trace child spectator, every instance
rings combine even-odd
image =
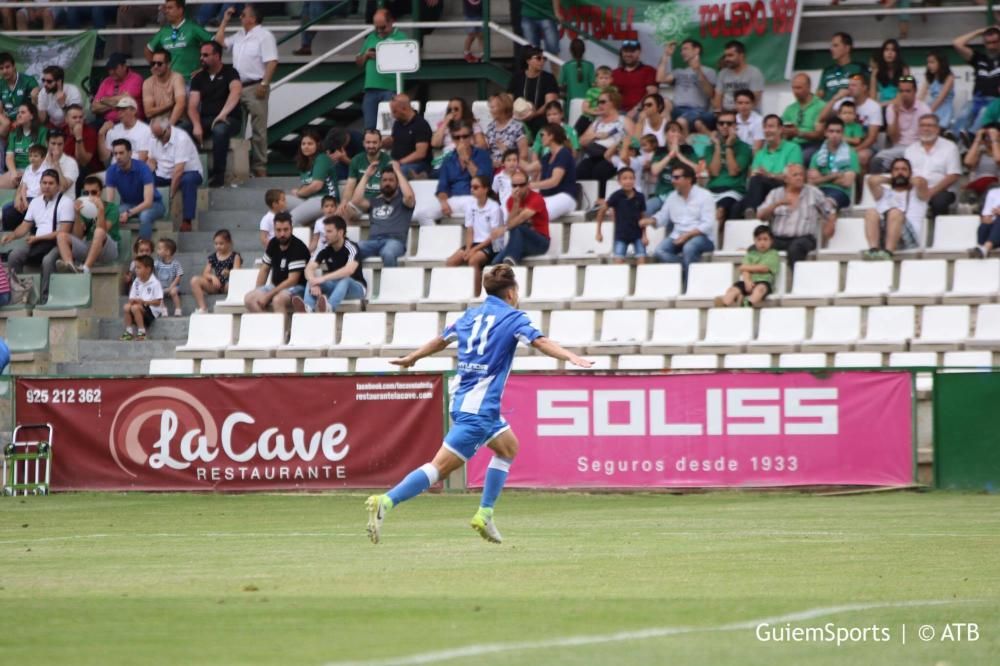
[[[969,254],[970,258],[987,258],[992,250],[1000,244],[1000,205],[1000,188],[993,188],[987,195],[981,214],[981,222],[977,230],[977,246],[970,249]]]
[[[748,249],[742,264],[739,266],[740,280],[727,290],[724,296],[715,298],[715,307],[740,305],[747,307],[760,307],[767,296],[773,291],[774,283],[780,264],[779,253],[772,248],[773,237],[770,228],[766,225],[759,225],[754,230],[754,245]]]
[[[464,44],[464,58],[466,62],[473,63],[477,63],[481,61],[481,57],[472,53],[472,49],[474,42],[478,39],[481,52],[484,48],[482,30],[481,26],[468,28]],[[463,0],[463,15],[465,21],[482,21],[482,5],[481,0]],[[322,226],[322,217],[319,225]],[[321,230],[320,234],[323,235]]]
[[[609,208],[614,211],[614,242],[613,249],[614,263],[624,263],[629,245],[633,246],[634,254],[639,264],[645,263],[646,253],[645,247],[648,242],[645,229],[640,227],[639,222],[646,208],[645,196],[636,189],[636,173],[632,168],[626,167],[618,171],[617,178],[620,189],[611,194],[597,212],[597,223],[596,242],[603,242],[602,229],[604,218]]]
[[[575,126],[578,135],[582,135],[590,125],[598,112],[597,101],[602,92],[618,91],[616,87],[612,85],[613,75],[612,69],[607,66],[599,66],[596,71],[594,85],[587,90],[582,107],[582,113]]]
[[[928,54],[926,62],[926,82],[921,87],[918,98],[928,104],[933,112],[938,116],[940,127],[947,128],[951,126],[953,115],[954,89],[955,77],[950,68],[947,57],[943,53],[935,51]]]
[[[153,252],[153,244],[151,240],[139,238],[134,242],[132,250],[134,259],[130,263],[127,271],[123,276],[123,290],[126,294],[136,276],[136,259],[141,256],[151,256]]]
[[[287,210],[286,196],[283,190],[277,189],[268,189],[265,194],[265,203],[269,211],[261,218],[259,227],[260,231],[260,240],[262,247],[266,250],[268,243],[274,236],[274,218],[275,214]]]
[[[503,247],[503,237],[493,239],[493,230],[504,226],[504,217],[496,193],[490,189],[490,176],[478,175],[473,177],[470,187],[475,202],[465,208],[465,244],[446,260],[446,266],[457,266],[468,265],[474,268],[474,289],[476,298],[480,295],[482,286],[482,272],[483,266],[490,264],[495,256]]]
[[[618,172],[623,168],[631,168],[635,173],[635,187],[638,192],[645,194],[655,186],[655,179],[650,180],[651,176],[650,165],[658,147],[658,141],[655,135],[647,134],[637,141],[634,137],[629,141],[623,142],[619,153],[610,159]],[[647,191],[647,185],[652,186]],[[647,197],[647,207],[649,201]]]
[[[229,278],[232,270],[242,268],[242,256],[233,249],[231,234],[228,230],[219,230],[214,235],[213,239],[215,250],[208,258],[202,274],[191,278],[190,285],[197,304],[197,313],[208,313],[204,294],[225,294],[228,290]]]
[[[157,278],[161,284],[163,293],[171,297],[174,307],[174,316],[182,316],[181,300],[179,293],[180,280],[184,273],[181,263],[175,259],[176,249],[176,242],[171,239],[160,239],[157,244],[157,258],[154,263],[154,267]],[[169,313],[164,307],[164,317]]]
[[[5,205],[2,212],[2,227],[4,231],[12,231],[22,222],[31,200],[41,194],[40,184],[42,174],[45,170],[44,162],[47,152],[46,146],[35,144],[28,148],[28,157],[29,163],[22,173],[20,183],[17,188],[14,201]]]
[[[500,206],[506,218],[507,202],[512,193],[511,177],[520,168],[519,153],[516,148],[510,148],[504,153],[502,163],[502,170],[493,177],[492,186],[493,191],[498,195]]]
[[[552,101],[545,105],[546,122],[562,126],[566,133],[568,144],[575,156],[580,150],[579,138],[574,128],[565,122],[564,110],[562,104],[558,101]],[[536,135],[531,149],[532,157],[539,158],[549,153],[549,148],[543,146],[541,140],[541,132],[539,131]],[[533,161],[537,164],[537,158]]]
[[[844,122],[844,139],[851,147],[856,149],[864,139],[866,135],[864,127],[859,123],[855,103],[850,100],[844,100],[841,105],[838,111],[838,117]]]
[[[162,287],[158,279],[153,276],[154,264],[152,257],[148,255],[137,256],[134,260],[135,270],[135,277],[129,292],[129,301],[123,306],[125,331],[120,338],[124,341],[139,340],[146,340],[147,329],[157,317],[166,316],[167,311],[163,304],[163,294]]]
[[[311,256],[316,256],[317,253],[326,247],[325,229],[324,220],[328,217],[335,216],[338,206],[337,200],[333,197],[328,195],[323,197],[321,204],[322,215],[316,220],[309,245]]]

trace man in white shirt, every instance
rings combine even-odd
[[[896,249],[915,249],[919,247],[928,204],[928,182],[923,178],[913,175],[909,161],[905,158],[897,158],[892,162],[889,175],[878,175],[868,178],[867,185],[876,200],[876,208],[865,211],[865,233],[870,249],[861,254],[864,260],[891,260]]]
[[[105,164],[109,164],[112,157],[112,144],[116,139],[123,138],[128,140],[132,146],[133,155],[138,159],[148,161],[150,148],[153,138],[149,125],[138,119],[138,105],[136,100],[130,97],[125,97],[116,104],[120,117],[120,122],[116,124],[105,122],[100,129],[99,133],[98,148],[100,159]]]
[[[751,146],[754,152],[758,150],[763,146],[765,139],[763,128],[763,118],[761,114],[754,110],[756,99],[754,93],[749,90],[739,90],[734,95],[736,114],[736,130],[739,140]]]
[[[60,176],[61,190],[72,197],[75,193],[76,184],[79,177],[79,165],[75,159],[64,153],[65,141],[65,136],[62,130],[54,129],[48,133],[47,143],[48,149],[47,155],[43,164],[43,168],[56,170]]]
[[[920,117],[918,123],[918,141],[905,149],[904,156],[911,165],[913,176],[925,179],[929,188],[927,199],[933,216],[947,214],[950,206],[956,200],[955,187],[962,173],[961,162],[958,149],[955,143],[939,136],[940,132],[939,120],[935,114],[929,113]]]
[[[202,167],[196,146],[191,138],[184,130],[170,125],[167,117],[159,116],[153,119],[150,127],[154,138],[150,151],[149,166],[153,170],[157,186],[170,185],[170,197],[173,198],[180,190],[183,200],[183,210],[181,231],[191,231],[191,221],[196,217],[197,195],[198,188],[203,181]]]
[[[672,169],[673,190],[654,217],[641,219],[640,226],[644,227],[653,225],[665,227],[672,223],[674,229],[653,252],[657,260],[664,263],[682,263],[682,279],[686,283],[689,265],[699,261],[702,253],[713,251],[716,227],[715,201],[711,193],[695,184],[695,172],[689,165],[681,164]]]
[[[82,106],[82,96],[79,88],[75,85],[63,82],[65,74],[62,67],[52,65],[44,68],[41,82],[42,86],[38,96],[38,108],[40,120],[44,124],[50,124],[55,127],[62,127],[65,121],[64,109],[72,104],[78,104]]]

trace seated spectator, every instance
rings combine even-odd
[[[546,105],[559,99],[559,87],[554,75],[544,71],[544,58],[540,49],[529,47],[523,50],[524,58],[523,70],[514,73],[508,86],[508,92],[516,99],[524,99],[532,104],[532,111],[525,117],[521,119],[532,132],[537,132],[546,121],[545,114]]]
[[[602,93],[617,89],[612,83],[612,69],[607,66],[600,66],[596,70],[594,85],[588,89],[581,110],[581,115],[575,126],[578,135],[582,135],[599,112],[598,105],[598,99]]]
[[[570,149],[571,154],[575,156],[580,147],[579,138],[574,128],[566,122],[562,104],[558,101],[554,101],[547,104],[545,108],[545,115],[546,123],[558,125],[562,127],[567,138],[566,147]],[[536,159],[548,154],[548,149],[543,145],[540,131],[536,135],[529,154],[532,161],[530,166],[537,168],[541,165]]]
[[[43,68],[42,85],[38,95],[38,109],[41,122],[53,127],[62,127],[65,121],[65,109],[72,105],[80,105],[82,109],[83,98],[79,88],[75,84],[65,83],[65,73],[62,67],[51,65]]]
[[[753,219],[756,215],[756,210],[770,191],[781,186],[785,179],[784,170],[790,164],[803,164],[802,152],[798,144],[782,139],[782,120],[776,115],[771,114],[764,119],[765,145],[754,157],[751,166],[751,176],[748,183],[746,196],[741,204],[745,212],[744,219]]]
[[[631,135],[637,139],[650,134],[656,137],[660,146],[666,146],[666,132],[671,115],[670,102],[666,100],[658,93],[653,93],[645,96],[642,100],[638,117],[632,128]]]
[[[153,140],[153,134],[149,125],[139,119],[137,114],[138,106],[134,98],[124,97],[116,105],[120,115],[120,120],[116,125],[107,120],[101,127],[99,133],[98,149],[101,161],[107,165],[112,157],[112,146],[117,139],[128,139],[135,157],[145,162],[148,161]],[[169,125],[169,117],[165,120]]]
[[[323,219],[325,239],[325,246],[306,266],[307,285],[303,296],[293,296],[292,303],[295,312],[336,312],[344,299],[356,300],[364,299],[367,292],[367,286],[361,266],[360,250],[357,244],[346,237],[347,229],[347,222],[339,216],[328,216]]]
[[[489,264],[504,245],[502,238],[492,238],[493,230],[504,227],[504,215],[497,200],[496,193],[490,189],[490,177],[486,175],[478,175],[472,178],[471,188],[473,201],[465,210],[465,238],[463,246],[446,260],[446,267],[467,265],[474,268],[474,289],[476,298],[480,295],[482,287],[482,268]]]
[[[185,16],[185,0],[166,0],[162,7],[165,23],[146,45],[144,51],[146,60],[151,61],[154,52],[158,49],[165,49],[171,53],[173,69],[187,79],[199,68],[199,51],[201,46],[213,41],[213,35],[196,22],[187,20]],[[131,93],[133,97],[138,99],[141,95],[141,91]]]
[[[848,101],[853,102],[855,109],[856,119],[861,125],[864,130],[864,137],[856,144],[849,142],[856,149],[863,171],[867,169],[873,153],[872,147],[876,140],[883,123],[883,111],[880,105],[869,97],[867,82],[860,74],[851,77],[847,87],[837,92],[826,104],[821,115],[824,120],[838,112],[841,106]],[[855,120],[849,121],[843,118],[847,127]],[[852,137],[848,132],[847,137]]]
[[[441,155],[434,159],[434,168],[438,169],[445,156],[456,148],[451,136],[452,132],[449,128],[450,123],[458,121],[464,122],[473,128],[473,144],[478,148],[489,149],[485,134],[472,112],[471,107],[465,99],[460,97],[456,97],[449,100],[446,113],[435,129],[431,139],[431,147],[441,150]]]
[[[29,164],[22,173],[20,182],[16,190],[14,201],[4,205],[2,211],[2,227],[4,231],[12,231],[23,221],[25,213],[32,199],[40,195],[40,179],[45,170],[44,164],[47,148],[41,145],[36,144],[29,147]]]
[[[132,282],[135,278],[137,271],[137,265],[136,261],[139,257],[148,256],[152,260],[154,248],[152,240],[139,238],[133,244],[132,253],[134,258],[130,262],[128,268],[122,277],[124,292],[127,295]]]
[[[361,259],[377,256],[382,259],[384,267],[397,267],[399,257],[405,254],[411,222],[416,202],[413,191],[399,163],[394,160],[390,162],[391,170],[382,171],[379,195],[368,199],[366,195],[369,180],[373,178],[378,168],[376,164],[369,164],[358,183],[351,202],[354,207],[363,213],[368,211],[370,221],[369,238],[360,243]]]
[[[905,75],[898,80],[896,96],[885,108],[887,138],[892,142],[892,147],[881,150],[876,154],[871,164],[871,173],[882,173],[888,169],[893,160],[904,155],[906,149],[918,141],[918,126],[919,118],[932,112],[926,104],[916,99],[916,80],[911,76]]]
[[[822,100],[811,93],[811,79],[807,74],[799,73],[793,77],[791,86],[795,101],[784,109],[781,117],[783,125],[783,138],[797,143],[802,151],[804,165],[808,164],[812,156],[819,148],[824,136],[824,127],[820,115],[825,105]]]
[[[170,52],[161,48],[153,52],[150,62],[151,72],[150,77],[144,80],[142,87],[142,101],[145,117],[151,118],[161,115],[167,115],[171,125],[176,125],[186,116],[187,108],[187,102],[186,81],[182,75],[173,71]]]
[[[833,63],[823,69],[816,94],[826,102],[842,89],[847,88],[850,78],[859,74],[866,82],[869,71],[865,64],[853,61],[853,40],[850,34],[838,31],[832,38],[829,48]]]
[[[163,290],[164,296],[169,295],[173,301],[174,309],[174,316],[182,316],[181,300],[179,291],[181,279],[184,274],[182,264],[175,258],[177,246],[175,240],[168,238],[160,238],[157,243],[157,255],[154,261],[154,272]],[[168,314],[168,310],[164,315]]]
[[[527,162],[529,146],[527,137],[522,124],[513,118],[513,97],[507,93],[501,93],[489,97],[489,111],[493,119],[486,129],[486,137],[492,160],[495,168],[499,168],[504,155],[508,149],[517,149],[521,160]]]
[[[577,178],[581,180],[598,180],[599,198],[604,198],[606,189],[606,181],[614,177],[615,169],[611,159],[618,151],[619,146],[630,133],[630,127],[619,113],[618,109],[622,99],[616,91],[604,93],[598,98],[599,114],[580,138],[581,147],[585,156],[578,165]]]
[[[1000,243],[1000,188],[994,188],[989,191],[981,211],[981,221],[977,231],[977,245],[969,250],[969,258],[980,258],[985,259]]]
[[[755,110],[756,102],[756,97],[751,90],[741,90],[734,93],[735,107],[736,111],[735,118],[736,125],[735,130],[739,140],[752,147],[754,152],[758,151],[764,144],[763,116]]]
[[[63,192],[71,196],[75,195],[76,185],[79,178],[79,167],[75,159],[65,154],[65,136],[62,130],[52,129],[48,134],[47,140],[48,150],[43,167],[49,169],[53,169],[59,173],[61,188]]]
[[[84,109],[78,104],[73,104],[65,108],[65,140],[64,153],[76,160],[80,174],[86,176],[104,170],[104,166],[100,159],[99,152],[99,139],[97,130],[85,122]]]
[[[472,145],[473,133],[472,127],[462,121],[453,123],[452,138],[456,147],[445,159],[441,165],[435,199],[420,204],[412,217],[421,225],[432,224],[443,217],[457,216],[464,217],[466,207],[472,204],[474,200],[471,191],[472,179],[478,175],[490,176],[492,172],[491,155],[485,150]]]
[[[37,81],[31,76],[17,71],[14,58],[10,53],[2,52],[0,56],[0,98],[3,104],[3,112],[0,116],[0,138],[6,138],[10,132],[22,105],[26,102],[36,105],[40,91]]]
[[[865,210],[865,235],[870,248],[862,254],[862,258],[868,260],[891,260],[896,250],[915,249],[919,247],[929,199],[928,183],[924,178],[913,176],[910,163],[906,158],[897,158],[892,164],[888,175],[874,176],[868,179],[868,186],[876,200],[876,208]]]
[[[324,141],[324,148],[334,168],[334,174],[338,182],[348,178],[351,161],[355,156],[363,152],[363,135],[360,131],[334,127],[327,134]],[[246,88],[241,99],[246,99]]]
[[[110,264],[118,259],[118,244],[120,240],[118,205],[112,200],[101,195],[103,187],[99,178],[89,175],[84,181],[83,194],[75,203],[76,219],[72,225],[60,225],[56,238],[59,256],[55,267],[58,272],[89,273],[95,263]],[[98,211],[92,218],[84,213],[82,200],[86,196]]]
[[[120,340],[127,341],[135,340],[144,341],[147,335],[147,330],[158,317],[166,316],[167,312],[163,302],[163,293],[160,283],[153,274],[153,259],[147,255],[135,258],[136,274],[130,289],[128,302],[123,306],[125,332],[121,335]]]
[[[789,267],[793,271],[796,263],[808,257],[809,253],[816,249],[820,233],[825,240],[833,236],[836,222],[836,208],[819,188],[805,184],[805,170],[800,164],[789,164],[785,170],[785,184],[771,191],[759,211],[758,217],[762,220],[769,221],[775,249],[787,251]]]
[[[0,189],[12,189],[16,187],[21,174],[30,162],[28,152],[32,145],[47,145],[48,129],[42,125],[37,108],[28,100],[19,105],[16,117],[10,128],[10,132],[8,136],[6,156],[6,172],[0,175]]]
[[[849,100],[844,100],[835,116],[842,121],[844,128],[844,138],[845,142],[857,151],[858,146],[867,140],[867,132],[857,120],[856,107],[853,101]]]
[[[390,110],[394,119],[391,137],[388,142],[390,146],[390,154],[393,160],[399,163],[406,178],[422,178],[429,174],[431,157],[430,142],[433,134],[427,122],[412,108],[409,97],[404,94],[394,96],[390,104]],[[387,141],[383,141],[384,148]]]
[[[641,47],[639,41],[632,39],[626,39],[621,42],[619,67],[615,68],[612,73],[612,81],[620,95],[620,102],[616,105],[624,115],[632,119],[637,119],[641,109],[641,103],[646,95],[658,93],[657,76],[657,70],[641,61]]]
[[[856,152],[844,141],[844,123],[838,118],[832,118],[827,124],[825,132],[826,140],[812,157],[808,178],[809,184],[819,188],[838,210],[850,207],[852,199],[854,185],[860,172],[860,167]]]
[[[153,171],[145,162],[133,157],[132,146],[128,139],[115,139],[113,146],[113,162],[105,174],[105,181],[107,188],[106,196],[110,199],[114,199],[116,192],[120,202],[118,224],[126,224],[130,218],[139,217],[139,239],[151,239],[154,223],[167,213],[160,194],[155,186],[155,179]]]
[[[549,151],[541,159],[541,179],[530,183],[531,188],[540,191],[544,198],[550,220],[555,220],[576,210],[577,183],[576,176],[576,163],[568,145],[564,129],[561,125],[552,123],[543,126],[540,132],[543,147]]]
[[[880,50],[873,56],[868,95],[884,107],[895,99],[898,93],[899,82],[903,76],[908,76],[910,72],[908,67],[901,59],[899,42],[895,39],[888,39],[883,42]]]
[[[953,107],[955,92],[954,88],[955,77],[950,68],[947,57],[938,51],[932,51],[926,58],[925,82],[921,84],[918,98],[930,106],[931,111],[938,116],[940,126],[947,129],[951,126],[954,112]]]
[[[997,184],[1000,177],[1000,127],[996,124],[991,124],[977,131],[972,145],[967,152],[963,160],[963,164],[969,171],[968,183],[963,187],[970,198],[975,201],[984,198],[987,192]]]
[[[242,267],[242,256],[233,249],[232,238],[229,230],[219,230],[213,235],[214,252],[209,255],[202,274],[192,277],[190,281],[191,290],[197,304],[197,313],[208,313],[204,294],[227,294],[231,271]]]
[[[275,237],[269,242],[257,277],[256,288],[244,296],[244,303],[250,313],[264,312],[270,307],[275,313],[289,313],[293,297],[303,295],[306,282],[304,272],[310,259],[308,246],[292,234],[292,219],[290,213],[282,212],[275,216],[274,225]]]
[[[558,83],[568,104],[577,99],[585,99],[595,79],[595,67],[593,63],[584,59],[586,47],[583,39],[577,37],[572,40],[569,48],[572,59],[566,62],[560,70]]]
[[[312,257],[325,248],[327,244],[325,233],[324,221],[328,218],[335,216],[338,208],[338,201],[331,196],[327,195],[322,198],[321,205],[321,216],[315,221],[308,245]]]
[[[183,202],[182,223],[179,231],[191,231],[192,227],[191,222],[197,215],[197,191],[203,180],[201,163],[194,142],[184,130],[170,125],[167,117],[160,116],[152,120],[151,129],[154,138],[150,152],[149,164],[154,173],[156,186],[170,186],[169,196],[171,200],[180,192]]]
[[[759,108],[763,95],[765,84],[763,75],[757,67],[747,62],[745,47],[741,42],[734,40],[725,44],[722,62],[723,66],[718,73],[713,107],[716,112],[725,109],[735,108],[734,94],[740,90],[749,90],[753,92]]]
[[[653,252],[657,260],[664,263],[682,263],[682,280],[686,285],[689,265],[700,261],[702,253],[714,251],[716,222],[714,197],[706,190],[695,184],[695,170],[683,164],[674,169],[672,176],[674,188],[656,215],[642,219],[639,224],[644,227],[654,225],[672,229],[667,236]]]
[[[200,47],[200,60],[202,68],[192,76],[187,104],[188,120],[191,127],[191,134],[197,143],[204,144],[210,132],[212,143],[212,158],[208,184],[212,187],[221,187],[224,183],[230,139],[235,134],[240,121],[238,108],[242,91],[242,85],[238,72],[230,65],[222,63],[222,47],[218,42],[210,41]],[[235,117],[230,116],[235,111]]]
[[[753,230],[754,245],[747,250],[742,263],[738,268],[740,280],[731,286],[722,297],[716,297],[714,305],[718,307],[728,307],[738,305],[758,308],[762,306],[766,297],[774,291],[774,285],[780,265],[780,260],[777,250],[772,247],[772,230],[766,225],[759,225]]]
[[[672,69],[672,61],[677,42],[667,42],[657,70],[657,82],[673,86],[673,102],[672,119],[680,122],[687,132],[693,130],[695,123],[699,121],[709,127],[713,123],[714,117],[710,111],[711,104],[717,79],[715,70],[701,64],[702,46],[697,40],[687,39],[681,43],[680,55],[686,67],[676,70]]]
[[[697,171],[697,163],[693,148],[684,142],[684,134],[681,126],[678,122],[670,121],[665,134],[665,147],[659,149],[653,156],[649,163],[649,170],[656,183],[654,196],[647,197],[645,214],[650,217],[659,210],[666,198],[673,190],[672,175],[676,167],[685,164]]]
[[[381,135],[378,130],[371,128],[365,130],[363,138],[363,151],[354,156],[351,160],[348,176],[344,189],[342,201],[337,214],[346,219],[357,219],[361,213],[353,207],[351,203],[358,183],[369,166],[375,164],[375,169],[367,182],[367,188],[364,194],[365,198],[369,200],[379,195],[381,178],[384,171],[390,168],[391,158],[389,154],[381,149]]]
[[[614,215],[614,231],[613,258],[614,263],[624,263],[630,245],[633,249],[634,256],[639,264],[645,264],[647,239],[645,230],[639,223],[646,208],[645,196],[636,190],[636,174],[631,168],[625,167],[618,171],[617,178],[620,187],[599,208],[596,218],[597,225],[595,239],[599,243],[603,242],[602,226],[608,210],[612,210]]]
[[[319,131],[311,126],[302,129],[298,152],[295,159],[296,168],[300,175],[300,186],[290,190],[286,198],[295,226],[311,225],[321,214],[323,195],[330,195],[339,201],[338,185],[335,174],[335,169],[329,157],[322,149],[322,137]]]
[[[286,195],[281,189],[268,189],[265,194],[265,201],[268,211],[261,219],[259,225],[259,236],[262,247],[265,251],[270,241],[274,237],[274,221],[276,214],[287,211]]]
[[[928,188],[927,199],[931,214],[935,216],[946,214],[956,199],[955,187],[962,173],[958,148],[955,143],[940,136],[940,129],[936,115],[928,113],[920,117],[918,123],[918,141],[906,148],[903,155],[909,163],[913,176],[921,178],[927,182]]]
[[[108,59],[106,66],[108,71],[108,76],[100,83],[91,105],[92,112],[104,123],[116,124],[121,120],[119,103],[127,98],[132,100],[137,113],[137,118],[141,119],[145,117],[142,111],[134,101],[142,99],[143,78],[136,72],[131,70],[127,64],[128,58],[124,53],[113,53]]]
[[[543,255],[548,251],[551,241],[549,229],[549,216],[544,199],[540,193],[530,189],[527,173],[519,167],[511,178],[512,193],[507,203],[507,221],[505,226],[494,229],[491,235],[492,240],[500,240],[507,232],[507,242],[503,250],[494,257],[492,264],[506,263],[513,266],[522,261],[525,256]]]
[[[716,218],[720,224],[731,218],[736,218],[745,211],[740,207],[746,193],[746,185],[753,156],[752,147],[739,139],[736,128],[737,114],[730,110],[724,110],[718,114],[716,122],[717,131],[711,135],[712,142],[705,155],[709,177],[706,186],[713,196],[716,208]]]
[[[503,156],[502,169],[493,177],[492,190],[497,194],[502,212],[506,218],[507,203],[512,193],[513,189],[511,184],[513,175],[521,168],[518,152],[516,148],[509,148]]]

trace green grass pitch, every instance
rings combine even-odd
[[[1000,664],[1000,497],[951,493],[905,493],[842,497],[724,492],[696,495],[596,495],[507,492],[498,505],[496,519],[506,541],[499,546],[484,542],[467,526],[479,497],[456,493],[417,498],[389,513],[381,545],[371,545],[364,533],[363,495],[58,494],[47,498],[0,498],[0,662],[7,664],[105,665],[204,664],[475,664],[479,666],[534,664],[728,664],[751,665],[853,664],[953,666]],[[760,641],[757,623],[769,619],[767,631],[860,632],[868,626],[866,643]],[[929,642],[917,636],[924,624],[936,633]],[[977,640],[969,640],[968,627],[954,623],[974,623]]]

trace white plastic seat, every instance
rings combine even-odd
[[[349,369],[349,361],[346,357],[342,358],[323,357],[321,358],[305,358],[303,365],[303,374],[338,374],[347,373]]]
[[[877,205],[877,201],[872,193],[868,183],[869,179],[873,177],[873,175],[865,175],[863,179],[862,188],[862,195],[860,203],[853,207],[859,210],[865,210],[875,208]]]
[[[312,231],[312,225],[307,226],[294,226],[292,230],[293,236],[297,238],[301,241],[308,247],[311,241]]]
[[[568,362],[564,363],[564,369],[568,371],[595,370],[610,370],[612,367],[612,355],[592,355],[588,354],[585,358],[592,363],[591,367],[585,369]]]
[[[838,307],[816,307],[813,312],[813,325],[811,337],[802,344],[803,351],[822,352],[830,352],[847,351],[857,342],[861,335],[861,308],[857,306],[842,306]]]
[[[877,368],[882,367],[882,354],[879,352],[837,352],[834,357],[833,367],[838,368]]]
[[[840,218],[836,222],[834,234],[828,241],[826,247],[818,250],[818,255],[821,260],[834,259],[853,259],[858,257],[860,252],[869,249],[866,237],[863,218]],[[864,192],[868,192],[867,187]]]
[[[427,297],[417,302],[417,310],[428,311],[436,311],[456,306],[461,307],[470,302],[474,296],[474,269],[470,267],[435,267],[431,271],[429,291]]]
[[[550,222],[549,226],[550,242],[548,249],[544,254],[538,255],[530,255],[523,257],[522,264],[529,266],[547,265],[554,263],[563,255],[563,246],[564,230],[567,225],[560,223]]]
[[[719,366],[719,357],[715,354],[680,354],[671,356],[670,361],[670,369],[675,370],[681,369],[688,370],[698,370],[717,369]]]
[[[234,318],[232,314],[216,314],[194,313],[189,317],[187,342],[183,345],[176,347],[175,353],[178,357],[189,358],[204,358],[219,357],[233,342],[233,322]]]
[[[549,266],[537,266],[532,270],[531,291],[530,296],[521,300],[522,307],[537,309],[551,309],[564,308],[577,294],[577,266],[570,264],[561,264]]]
[[[582,114],[583,110],[583,104],[585,100],[582,98],[575,98],[570,100],[567,117],[567,121],[570,126],[574,126]]]
[[[298,374],[298,360],[295,358],[257,358],[252,361],[251,374]]]
[[[931,246],[924,251],[928,256],[955,257],[965,257],[969,248],[976,245],[976,234],[980,221],[980,217],[976,215],[940,215],[935,218],[933,238]]]
[[[847,270],[845,288],[835,298],[835,303],[839,305],[880,305],[892,287],[894,262],[890,261],[870,261],[856,260],[847,262]]]
[[[616,265],[591,265],[585,267],[583,293],[572,301],[571,307],[575,309],[604,309],[617,307],[629,293],[630,267],[623,264]]]
[[[617,366],[619,370],[661,370],[666,368],[666,360],[665,356],[658,354],[623,354],[618,357],[618,364]]]
[[[401,366],[391,364],[389,358],[377,357],[360,357],[355,360],[354,372],[363,373],[397,373],[402,371]]]
[[[827,366],[826,354],[822,353],[782,353],[779,357],[777,367],[790,369],[795,368],[822,368]]]
[[[910,348],[916,352],[945,351],[957,350],[969,338],[970,316],[970,305],[948,305],[946,306],[927,306],[922,309],[921,318],[920,335],[911,341]]]
[[[984,350],[982,351],[953,351],[944,353],[941,366],[945,368],[972,368],[986,370],[992,369],[993,363],[993,352]]]
[[[967,341],[965,345],[967,349],[995,349],[1000,348],[1000,305],[995,304],[979,305],[977,312],[975,330],[972,338]]]
[[[681,264],[641,264],[636,267],[635,286],[634,293],[623,299],[622,306],[628,308],[635,308],[662,307],[675,301],[681,292]]]
[[[693,348],[697,352],[734,353],[742,352],[745,347],[753,338],[754,311],[750,308],[735,308],[731,309],[713,308],[708,311],[706,327],[706,333],[704,339],[695,343]]]
[[[259,272],[258,268],[247,268],[243,269],[235,269],[230,272],[228,290],[225,299],[215,302],[214,313],[241,313],[245,311],[244,299],[247,294],[256,289],[256,283]]]
[[[421,179],[415,180],[411,179],[409,182],[414,194],[415,203],[414,212],[425,210],[434,205],[437,199],[436,193],[438,182],[436,179]],[[423,226],[430,226],[429,221]]]
[[[806,334],[806,308],[790,308],[767,308],[761,310],[757,337],[748,343],[747,347],[748,351],[757,352],[783,352],[794,351],[804,342]]]
[[[330,351],[330,356],[370,356],[376,354],[379,347],[386,343],[386,334],[387,314],[383,312],[344,313],[341,322],[341,335],[340,340]]]
[[[889,355],[888,367],[910,369],[937,366],[937,354],[933,352],[894,352]],[[933,372],[918,372],[916,376],[915,387],[919,394],[933,390]]]
[[[512,370],[517,371],[547,371],[559,369],[559,365],[560,361],[552,357],[541,355],[534,355],[532,356],[515,356],[512,366]]]
[[[792,288],[790,293],[784,295],[781,300],[783,305],[801,305],[806,306],[827,305],[839,291],[840,277],[840,264],[836,261],[798,261],[792,276]]]
[[[446,117],[449,100],[427,100],[423,113],[423,117],[433,131],[437,128],[438,124]]]
[[[938,259],[926,259],[922,260],[905,260],[901,262],[899,284],[898,288],[889,294],[888,303],[892,305],[913,304],[931,304],[939,302],[947,287],[947,261]]]
[[[335,343],[336,313],[297,313],[292,316],[289,339],[288,343],[280,346],[275,354],[279,358],[299,358],[324,356]]]
[[[762,369],[771,367],[771,355],[766,353],[746,353],[744,354],[727,354],[723,359],[723,368],[728,369]]]
[[[245,360],[241,358],[208,358],[202,360],[199,367],[199,374],[204,375],[240,375],[245,374],[246,370],[245,368],[246,364]]]
[[[646,336],[648,328],[648,310],[606,310],[603,315],[600,337],[596,343],[587,346],[587,353],[594,354],[612,353],[621,354],[631,354],[637,352],[640,344],[646,341]]]
[[[151,359],[149,363],[149,375],[154,376],[183,375],[188,375],[195,374],[194,359],[190,358],[175,358],[171,359]]]
[[[993,301],[1000,292],[1000,259],[960,259],[954,262],[954,268],[952,289],[944,294],[944,302],[950,304],[964,304],[985,303]]]
[[[401,258],[401,262],[409,266],[439,266],[458,249],[462,246],[462,234],[465,227],[451,224],[445,225],[426,225],[419,227],[416,251],[411,257]]]
[[[274,355],[278,347],[285,343],[284,315],[279,313],[250,313],[241,316],[239,336],[237,342],[227,347],[225,353],[226,357],[235,358],[266,358]]]
[[[694,344],[700,339],[700,309],[672,309],[659,309],[654,311],[653,329],[648,342],[641,345],[642,354],[681,354],[689,352]]]
[[[915,310],[913,306],[883,306],[868,308],[866,333],[856,346],[857,351],[896,351],[905,349],[907,342],[914,336],[915,326],[914,320]]]
[[[430,356],[419,359],[409,370],[412,372],[448,372],[454,370],[455,366],[455,361],[453,357],[445,356]]]
[[[611,253],[613,242],[613,233],[603,233],[603,242],[595,241],[597,222],[578,222],[570,225],[570,231],[567,251],[562,258],[567,260],[571,260],[577,263],[596,262]]]
[[[732,219],[726,221],[724,228],[724,235],[722,249],[713,252],[713,260],[720,259],[740,261],[745,255],[747,248],[754,245],[753,230],[762,223],[758,220],[746,220]]]
[[[557,310],[552,312],[549,324],[549,337],[563,346],[575,350],[581,350],[586,346],[594,342],[595,312],[591,310]]]
[[[381,346],[380,355],[384,357],[395,357],[409,352],[418,348],[441,332],[438,325],[438,312],[399,312],[394,315],[393,328],[393,335],[391,343]]]
[[[733,264],[726,262],[715,262],[709,263],[700,262],[689,265],[687,285],[686,291],[675,300],[678,307],[704,307],[713,305],[715,297],[722,296],[734,282],[733,275],[734,271]]]
[[[414,304],[424,297],[424,269],[415,267],[394,267],[382,269],[380,273],[380,284],[378,296],[370,299],[368,309],[378,311],[403,311],[411,309]]]
[[[594,206],[599,198],[599,183],[595,180],[584,180],[582,179],[577,181],[581,191],[583,200],[585,206],[590,207]]]

